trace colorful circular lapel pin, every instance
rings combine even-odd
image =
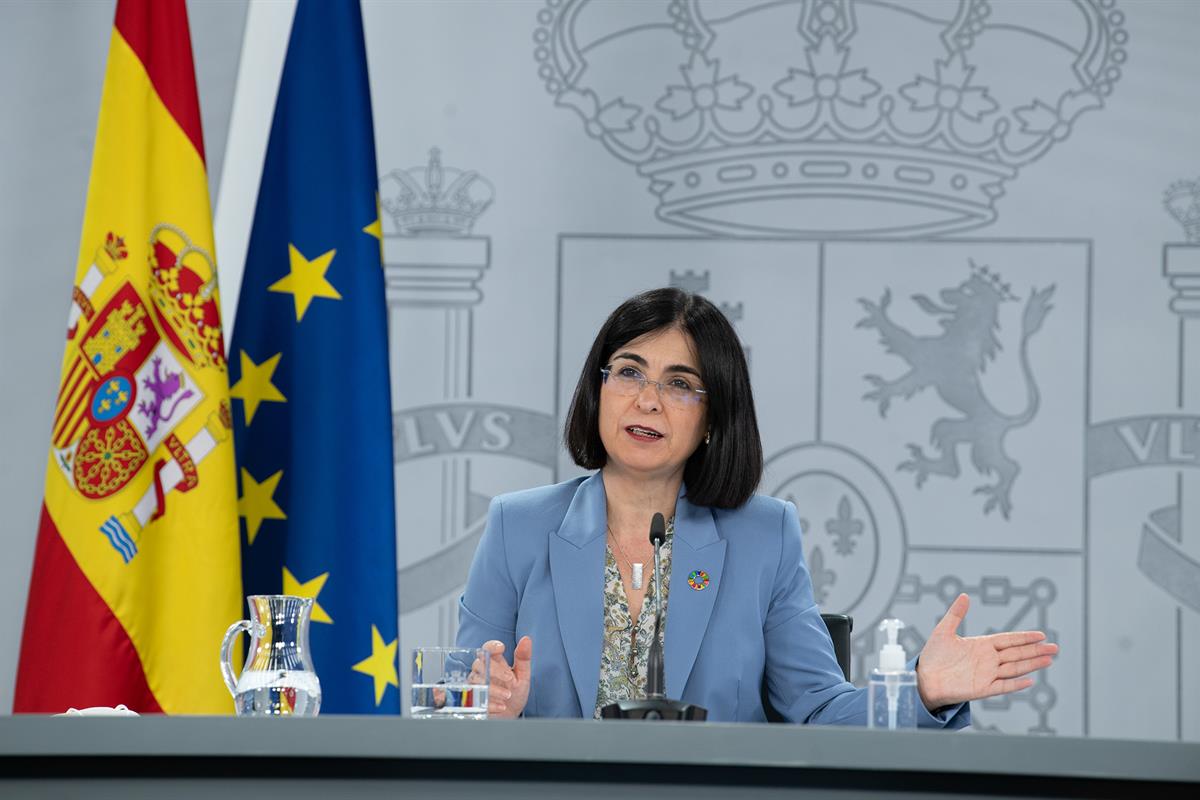
[[[688,583],[691,588],[697,591],[701,591],[709,585],[710,579],[708,573],[702,570],[693,570],[688,577]]]

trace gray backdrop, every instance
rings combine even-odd
[[[877,620],[891,614],[909,622],[904,643],[914,650],[959,590],[973,596],[965,633],[1038,626],[1063,646],[1057,663],[1029,692],[977,706],[976,725],[1010,732],[1200,740],[1200,694],[1188,677],[1200,671],[1200,424],[1200,164],[1196,156],[1200,4],[1182,1],[717,1],[366,2],[392,333],[402,650],[454,638],[454,606],[492,495],[578,474],[557,445],[560,420],[590,337],[611,307],[633,292],[666,283],[702,292],[726,309],[747,346],[768,463],[763,491],[796,500],[806,531],[805,552],[823,608],[855,615],[856,675],[871,667]],[[51,65],[29,33],[14,35],[21,80],[4,75],[4,91],[35,106],[60,97],[38,81],[71,86],[70,120],[30,113],[24,137],[4,144],[7,252],[31,253],[0,273],[4,370],[30,389],[5,403],[3,506],[9,513],[4,639],[16,644],[38,501],[46,419],[61,347],[57,334],[73,259],[106,39]],[[241,22],[229,4],[192,15],[213,176],[221,132],[207,115],[230,106],[231,71],[205,83],[206,60],[222,46],[202,39],[202,15],[220,16],[226,51],[236,48]],[[55,164],[18,185],[6,177],[15,153],[32,152],[20,166]],[[52,216],[56,247],[13,247]],[[256,192],[258,175],[227,176],[224,193]],[[70,143],[33,133],[71,124]],[[46,11],[24,11],[25,25],[45,25]],[[237,274],[236,255],[222,254],[222,275]],[[95,39],[94,26],[79,26],[79,42]]]

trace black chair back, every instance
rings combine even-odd
[[[853,619],[850,615],[834,614],[821,614],[822,619],[828,631],[833,644],[835,656],[845,680],[849,681],[851,673],[851,635],[853,628]],[[768,722],[782,722],[786,721],[770,703],[764,676],[764,680],[761,690],[763,706]]]
[[[835,656],[844,676],[847,681],[851,680],[851,635],[853,627],[853,620],[851,616],[842,614],[821,614],[821,618],[829,632],[834,648]]]

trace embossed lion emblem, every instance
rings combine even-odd
[[[976,488],[974,493],[985,495],[984,514],[998,509],[1007,520],[1012,508],[1011,491],[1021,467],[1003,449],[1008,432],[1028,424],[1036,415],[1041,400],[1028,357],[1029,342],[1049,313],[1055,286],[1031,291],[1023,312],[1019,356],[1026,389],[1026,404],[1018,414],[1006,414],[995,407],[984,392],[980,375],[1002,347],[997,335],[1000,303],[1017,299],[995,273],[971,263],[971,276],[957,286],[940,291],[941,306],[922,294],[911,298],[923,311],[938,318],[943,332],[930,336],[917,336],[889,319],[890,290],[886,291],[878,303],[859,298],[867,314],[856,326],[878,329],[885,350],[906,360],[910,370],[892,381],[873,374],[863,376],[873,387],[862,399],[877,402],[881,416],[885,416],[894,397],[908,398],[932,386],[942,400],[962,416],[938,418],[931,430],[932,454],[916,444],[907,445],[911,457],[899,465],[898,469],[915,473],[916,485],[921,488],[930,474],[957,478],[961,472],[957,451],[960,445],[969,445],[972,465],[984,476],[997,475],[996,481]]]

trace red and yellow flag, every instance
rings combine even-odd
[[[45,482],[45,491],[15,690],[15,712],[61,712],[70,707],[123,704],[138,712],[229,713],[233,706],[218,669],[218,650],[225,628],[242,614],[237,505],[227,377],[199,108],[184,0],[118,0],[102,99]]]

